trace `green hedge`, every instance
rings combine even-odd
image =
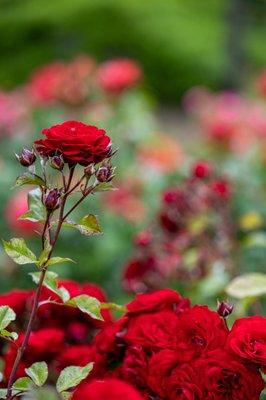
[[[227,65],[225,46],[225,40],[227,29],[225,22],[226,9],[230,0],[69,0],[55,0],[48,2],[44,0],[6,0],[1,3],[0,16],[0,50],[1,54],[0,75],[0,86],[11,87],[25,80],[31,70],[42,64],[58,58],[69,58],[79,52],[89,52],[101,59],[116,56],[129,56],[138,59],[144,67],[147,78],[147,84],[164,100],[176,100],[189,87],[196,84],[205,84],[216,87],[222,82]],[[251,15],[249,31],[246,42],[246,46],[250,65],[256,68],[266,64],[266,50],[265,37],[266,31],[260,11],[259,15]]]

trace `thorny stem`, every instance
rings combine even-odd
[[[48,239],[51,245],[51,249],[48,255],[47,259],[44,264],[41,268],[41,273],[39,281],[34,297],[33,304],[26,330],[25,336],[21,346],[18,349],[15,361],[13,365],[11,373],[8,381],[7,394],[6,400],[12,400],[14,397],[12,393],[12,387],[14,382],[16,378],[16,374],[24,353],[27,347],[33,327],[37,312],[42,289],[43,284],[45,277],[47,269],[47,262],[51,257],[61,229],[63,221],[64,208],[66,202],[67,196],[63,196],[59,216],[58,223],[54,238],[51,243],[50,236],[49,234]],[[47,213],[47,216],[42,235],[43,245],[44,247],[45,236],[47,229],[50,225],[50,213]],[[67,185],[65,191],[66,193],[69,189],[73,176],[74,172],[74,168],[71,168],[70,171]]]

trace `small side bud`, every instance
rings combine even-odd
[[[88,178],[92,176],[93,174],[94,176],[95,170],[94,164],[90,164],[84,168],[84,173]]]
[[[57,189],[51,189],[46,192],[43,199],[43,202],[47,210],[47,211],[51,212],[55,210],[60,207],[61,201],[61,194],[59,190]]]
[[[16,153],[16,157],[19,162],[22,166],[28,167],[32,165],[35,161],[36,160],[36,156],[33,150],[28,150],[30,149],[23,148],[23,149],[20,155],[17,155]]]
[[[229,303],[225,301],[219,302],[218,300],[217,308],[217,312],[221,317],[225,318],[229,316],[232,312],[234,307]]]
[[[61,155],[56,155],[54,156],[49,159],[50,163],[50,166],[55,169],[61,171],[62,171],[64,167],[64,163],[63,159]]]
[[[102,183],[105,182],[109,182],[113,179],[114,175],[114,170],[110,163],[104,163],[96,172],[96,177],[98,181]]]

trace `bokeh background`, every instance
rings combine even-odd
[[[114,160],[118,168],[114,185],[120,190],[101,194],[84,206],[81,213],[95,212],[100,218],[104,235],[87,239],[70,232],[64,232],[58,247],[58,254],[77,259],[78,265],[58,267],[57,271],[63,276],[83,281],[93,281],[103,286],[112,300],[124,301],[132,292],[171,285],[188,294],[195,300],[214,304],[217,297],[232,296],[239,305],[239,313],[244,313],[250,306],[263,311],[266,289],[265,266],[266,244],[265,219],[266,165],[266,74],[266,2],[262,0],[166,0],[140,1],[136,0],[52,0],[0,0],[0,94],[1,170],[0,233],[3,238],[27,234],[31,247],[38,250],[38,237],[31,226],[14,222],[26,207],[26,192],[20,189],[9,190],[20,171],[13,154],[39,137],[42,128],[67,119],[77,119],[106,128],[119,151]],[[128,58],[136,61],[141,69],[141,78],[118,94],[96,87],[97,73],[103,62],[119,58]],[[75,72],[62,85],[68,88],[67,93],[56,92],[47,102],[42,96],[62,72],[52,71],[52,77],[41,73],[42,84],[34,86],[34,76],[43,66],[56,62],[72,63],[76,61],[85,73],[76,84],[83,94],[73,102],[77,92],[71,85]],[[172,230],[161,221],[165,205],[161,192],[170,187],[179,188],[190,203],[195,190],[200,197],[193,199],[193,212],[185,213],[179,203],[176,210],[182,229]],[[1,250],[0,257],[1,277],[0,288],[2,292],[12,287],[27,287],[31,285],[25,271],[12,264]],[[202,184],[191,182],[195,177],[194,166],[198,159],[209,163],[214,175]],[[219,199],[201,207],[202,193],[207,188],[216,187]],[[244,274],[243,280],[232,289],[226,289],[232,280]],[[150,238],[146,230],[155,240],[152,249],[145,247]],[[88,65],[92,58],[94,66],[90,74]],[[165,247],[156,252],[163,242]],[[125,271],[130,269],[125,282]],[[146,235],[138,236],[143,230]]]

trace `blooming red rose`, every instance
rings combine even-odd
[[[94,126],[87,125],[81,122],[75,121],[67,121],[61,124],[55,125],[42,131],[46,138],[35,141],[36,148],[39,153],[44,156],[53,156],[56,154],[61,154],[65,162],[72,164],[79,164],[85,166],[91,163],[98,163],[104,160],[111,153],[111,142],[105,131]]]
[[[131,383],[136,387],[146,389],[148,370],[148,357],[142,347],[137,345],[135,346],[130,346],[126,351],[121,369],[121,373],[124,379]]]
[[[155,312],[166,309],[173,310],[177,308],[179,303],[181,302],[182,298],[179,293],[173,290],[169,289],[158,290],[147,294],[140,294],[136,296],[134,300],[130,302],[127,306],[129,313],[137,314],[147,312]]]
[[[178,352],[171,350],[161,350],[150,358],[148,369],[148,378],[147,383],[150,389],[155,393],[163,398],[164,398],[166,393],[166,389],[168,384],[167,382],[173,370],[177,365],[180,362],[178,356]]]
[[[148,351],[157,351],[161,349],[170,349],[177,348],[179,341],[179,332],[180,328],[178,316],[173,311],[167,310],[163,310],[156,313],[149,313],[135,316],[130,319],[128,324],[127,331],[125,334],[124,339],[129,345],[139,345],[144,347]]]
[[[224,347],[227,338],[228,332],[223,321],[216,312],[209,310],[207,306],[195,306],[190,309],[185,310],[179,317],[179,332],[180,336],[179,349],[186,352],[191,354],[191,358],[201,355],[203,352]]]
[[[213,191],[216,195],[222,199],[228,199],[230,196],[230,190],[228,182],[224,180],[217,180],[212,183],[211,187]]]
[[[203,162],[198,162],[193,166],[192,171],[193,176],[197,178],[207,178],[209,177],[212,170],[211,166],[209,163],[202,161]]]
[[[128,321],[128,317],[124,316],[115,322],[111,322],[107,323],[103,329],[95,336],[94,340],[94,344],[99,352],[103,354],[115,353],[119,352],[117,347],[122,339],[125,333],[126,325]]]
[[[188,364],[181,364],[174,369],[166,382],[166,392],[168,395],[169,400],[206,400],[203,396],[202,390],[199,381],[198,376],[200,375],[200,371],[195,369],[192,365]],[[212,399],[218,400],[216,397]]]
[[[252,316],[254,317],[242,318],[235,322],[229,335],[227,340],[228,348],[238,356],[245,360],[256,363],[262,366],[266,367],[266,318],[261,316]]]
[[[133,86],[140,80],[142,73],[139,65],[135,61],[127,59],[119,59],[106,62],[99,66],[98,73],[98,81],[103,90],[107,92],[118,94],[129,88]]]
[[[245,399],[252,400],[257,400],[260,398],[260,394],[264,387],[264,383],[260,373],[255,367],[246,365],[242,363],[231,355],[220,349],[209,353],[204,358],[200,359],[195,363],[195,367],[199,376],[204,395],[201,399],[208,400],[241,400]]]
[[[90,383],[85,383],[79,386],[75,391],[72,399],[75,400],[123,400],[121,399],[130,400],[143,400],[143,398],[139,392],[132,386],[127,383],[117,379],[107,379],[105,380],[95,380]]]

